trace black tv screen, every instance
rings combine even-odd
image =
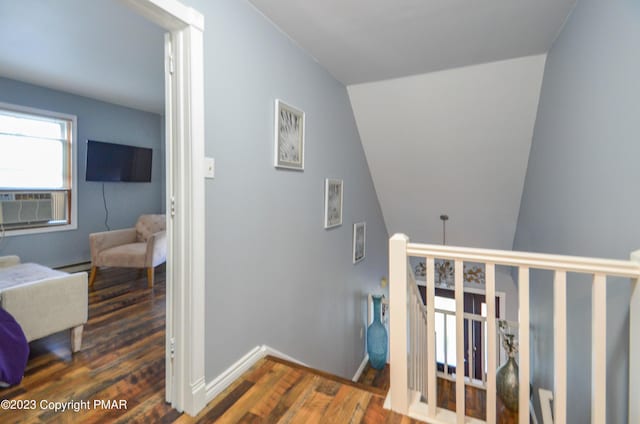
[[[87,145],[87,156],[86,181],[120,182],[151,182],[152,158],[152,149],[132,146],[88,140]]]

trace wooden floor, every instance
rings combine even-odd
[[[68,331],[30,343],[31,353],[24,379],[20,385],[0,390],[0,400],[13,400],[15,405],[34,406],[21,401],[35,401],[35,408],[18,410],[0,408],[0,423],[172,423],[237,423],[414,423],[418,422],[383,409],[384,398],[389,387],[389,369],[379,372],[366,368],[359,384],[273,358],[263,359],[216,398],[195,418],[177,412],[164,402],[165,296],[165,274],[163,268],[156,270],[156,281],[152,290],[148,288],[145,273],[127,269],[108,269],[100,272],[94,286],[89,293],[89,319],[84,331],[82,351],[72,355]],[[440,407],[455,408],[455,384],[439,380],[438,403]],[[483,417],[484,393],[467,391],[467,413],[472,416]],[[54,411],[55,402],[77,407],[78,411]],[[125,402],[96,407],[94,400]],[[504,413],[498,423],[512,423],[517,421],[504,420]]]
[[[384,409],[383,405],[385,397],[382,390],[377,390],[304,367],[274,358],[268,357],[259,362],[212,402],[196,419],[201,422],[236,423],[378,423],[412,424],[420,422]],[[190,422],[181,418],[178,422]]]
[[[35,409],[21,410],[0,409],[0,423],[211,423],[257,423],[395,423],[410,424],[418,422],[383,409],[385,390],[365,386],[272,358],[263,359],[206,407],[198,417],[193,418],[175,411],[164,402],[165,292],[165,275],[162,269],[156,271],[156,281],[153,289],[148,289],[145,275],[134,270],[108,269],[100,272],[89,294],[89,321],[85,327],[81,352],[71,355],[69,332],[64,332],[30,343],[31,353],[24,379],[20,385],[0,390],[0,399],[16,401],[14,407],[25,401],[35,401]],[[65,403],[75,401],[79,411],[57,411],[41,407],[43,402],[53,408],[55,402]],[[126,402],[126,408],[108,408],[94,407],[94,400]],[[90,402],[89,408],[82,405],[80,401]]]
[[[465,415],[484,420],[486,419],[486,390],[469,386],[465,386]],[[390,370],[388,364],[383,370],[376,370],[367,365],[357,382],[368,385],[388,391],[390,382]],[[448,409],[454,412],[456,403],[455,382],[438,378],[436,391],[438,395],[437,403],[438,407]],[[518,424],[518,419],[517,414],[505,408],[498,397],[496,406],[497,420],[497,424]]]
[[[129,269],[109,269],[99,273],[94,286],[89,293],[89,320],[84,330],[82,351],[71,355],[69,332],[61,333],[30,343],[31,353],[24,379],[20,385],[0,390],[0,399],[37,401],[34,410],[8,410],[0,408],[0,423],[22,423],[53,422],[57,423],[126,422],[172,422],[181,415],[164,403],[165,291],[165,275],[162,267],[156,270],[156,281],[153,289],[148,289],[145,274]],[[67,402],[71,400],[91,402],[91,408],[76,412],[70,411],[60,412],[41,408],[41,402]],[[126,409],[109,409],[93,408],[93,400],[123,400],[127,402]]]

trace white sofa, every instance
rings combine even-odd
[[[72,352],[78,352],[81,348],[83,326],[87,322],[88,312],[88,299],[87,272],[70,274],[45,267],[41,265],[28,263],[22,264],[18,256],[0,256],[0,305],[15,318],[22,328],[28,341],[38,339],[66,329],[71,329],[71,344]]]

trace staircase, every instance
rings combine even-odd
[[[530,338],[530,305],[529,292],[531,271],[536,269],[553,271],[553,291],[548,295],[553,296],[553,357],[554,369],[553,416],[557,424],[567,423],[567,392],[572,389],[567,377],[567,273],[584,274],[591,276],[592,304],[592,350],[584,354],[591,356],[591,404],[580,406],[591,409],[591,423],[602,424],[606,423],[607,393],[607,288],[623,278],[632,280],[632,295],[630,300],[629,399],[629,423],[640,422],[640,410],[638,406],[640,358],[640,285],[640,251],[632,253],[633,261],[626,261],[456,247],[410,243],[408,237],[398,233],[390,239],[390,359],[391,363],[390,408],[394,411],[434,423],[497,423],[496,371],[497,367],[497,331],[495,295],[495,266],[511,266],[517,275],[518,289],[519,390],[518,395],[518,422],[529,422],[529,408],[531,372],[530,361],[533,350]],[[435,259],[447,260],[454,263],[455,293],[455,363],[459,366],[454,378],[442,374],[436,362],[435,295]],[[465,361],[464,340],[465,325],[475,319],[480,319],[485,326],[486,347],[479,357],[487,360],[479,384],[486,392],[484,421],[470,418],[467,412],[467,387],[475,385],[479,382],[465,375],[472,375],[471,370],[459,371],[472,365]],[[465,314],[463,304],[464,297],[463,268],[466,261],[484,266],[487,311],[486,318]],[[408,257],[417,257],[426,261],[426,308],[418,291],[412,271],[408,264]],[[440,406],[441,390],[438,384],[439,378],[450,378],[455,384],[455,413]]]

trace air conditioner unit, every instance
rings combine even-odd
[[[0,224],[6,225],[19,224],[34,224],[51,221],[53,217],[53,193],[49,192],[5,192],[0,194]]]

